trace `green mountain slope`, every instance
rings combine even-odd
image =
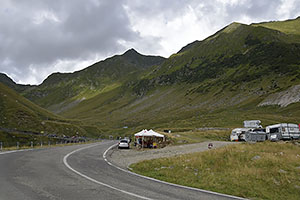
[[[40,85],[25,92],[25,97],[26,97],[41,106],[56,112],[60,112],[73,106],[84,100],[118,87],[126,81],[129,81],[136,78],[137,74],[138,74],[149,68],[162,63],[165,59],[158,56],[145,56],[140,54],[133,49],[130,49],[122,55],[118,55],[99,62],[83,70],[72,73],[55,73],[51,75]]]
[[[264,125],[281,122],[299,123],[300,118],[300,43],[299,18],[281,22],[269,22],[248,25],[237,23],[232,23],[203,41],[196,41],[184,47],[177,53],[166,59],[160,57],[146,56],[141,55],[134,50],[130,50],[122,55],[114,56],[75,73],[58,73],[50,75],[41,85],[28,89],[23,92],[25,96],[45,108],[58,112],[64,117],[77,120],[96,131],[113,134],[130,133],[143,128],[161,128],[194,129],[198,127],[232,127],[241,126],[242,120],[261,119]]]
[[[66,135],[72,136],[72,135],[76,134],[84,136],[88,133],[83,129],[74,123],[79,124],[79,123],[75,121],[71,122],[59,116],[55,115],[44,109],[34,104],[18,94],[11,89],[0,83],[0,140],[4,141],[2,137],[4,133],[10,132],[15,133],[35,135],[42,135],[55,134],[59,136]]]
[[[175,81],[203,81],[204,79],[215,78],[232,68],[236,68],[239,65],[250,65],[254,66],[261,65],[272,65],[277,63],[281,63],[285,65],[294,64],[298,64],[299,60],[297,56],[299,56],[299,42],[297,41],[291,42],[292,36],[273,30],[262,27],[249,26],[241,24],[233,23],[219,32],[203,41],[195,43],[184,48],[176,54],[172,55],[159,69],[150,74],[145,78],[150,79],[160,77],[161,82],[165,79],[172,81],[171,84]],[[288,67],[284,68],[279,67],[278,72],[285,72]],[[277,58],[279,54],[281,58]],[[272,68],[277,68],[277,66]]]
[[[145,71],[139,80],[127,82],[120,87],[96,96],[64,112],[64,116],[86,120],[86,123],[98,124],[109,129],[118,129],[122,131],[123,126],[144,128],[145,127],[197,127],[206,126],[229,127],[238,126],[243,120],[252,119],[261,119],[265,124],[286,121],[296,123],[300,119],[299,110],[300,106],[298,97],[286,100],[285,108],[270,104],[264,104],[272,106],[258,106],[265,100],[277,94],[288,93],[300,93],[299,87],[292,89],[300,84],[300,45],[295,30],[290,33],[286,30],[282,32],[273,28],[267,28],[267,23],[261,25],[248,25],[233,23],[203,41],[196,41],[183,48],[160,65]],[[298,23],[298,19],[279,23]]]
[[[263,23],[251,24],[254,26],[260,26],[265,27],[271,29],[277,30],[286,34],[295,35],[300,35],[300,17],[297,18],[292,20],[282,21],[264,22]]]
[[[198,85],[192,88],[190,92],[196,92],[205,93],[212,92],[217,93],[226,89],[241,92],[247,90],[246,93],[253,91],[257,91],[263,94],[275,92],[286,89],[298,83],[300,78],[299,71],[300,42],[292,39],[296,36],[263,27],[233,23],[205,40],[200,42],[196,42],[184,48],[176,54],[172,55],[164,64],[150,73],[141,81],[145,87],[141,86],[143,91],[146,88],[153,88],[157,85],[170,85],[178,83],[195,83]],[[286,22],[291,23],[291,20]],[[298,21],[299,19],[293,20]]]

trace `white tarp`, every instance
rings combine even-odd
[[[165,136],[156,132],[151,129],[151,130],[148,131],[149,133],[156,137],[163,137]]]
[[[152,136],[150,135],[149,135],[148,130],[145,129],[135,134],[136,138],[138,136]]]
[[[159,137],[163,137],[165,136],[156,132],[151,129],[152,130],[147,130],[145,129],[135,134],[136,137],[144,137],[142,136],[146,137],[148,136],[152,137],[150,136]]]

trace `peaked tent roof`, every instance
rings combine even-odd
[[[151,130],[148,131],[148,132],[157,137],[163,137],[165,136],[156,132],[151,129]]]
[[[152,130],[147,130],[145,129],[133,135],[138,136],[150,136],[159,137],[163,137],[165,136],[156,132],[151,129]]]
[[[148,130],[144,129],[143,130],[133,135],[138,136],[151,136],[148,134]]]

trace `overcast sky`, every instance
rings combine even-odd
[[[72,72],[86,67],[95,62],[116,54],[121,54],[131,47],[143,54],[159,55],[167,57],[178,51],[184,46],[196,40],[202,40],[234,21],[248,24],[254,22],[291,19],[300,16],[300,0],[294,0],[170,0],[51,0],[1,0],[0,15],[0,72],[8,74],[16,83],[31,84],[39,84],[49,75],[54,72]]]

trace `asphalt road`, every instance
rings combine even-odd
[[[162,200],[175,199],[233,199],[231,198],[188,189],[157,182],[152,180],[148,180],[120,170],[110,165],[104,160],[102,156],[106,149],[116,142],[114,141],[106,141],[96,144],[89,144],[42,149],[4,154],[0,154],[0,200],[39,200],[48,199],[55,200],[60,199],[69,200],[88,200],[101,199],[114,200],[123,199],[121,200],[148,199],[162,199]]]

